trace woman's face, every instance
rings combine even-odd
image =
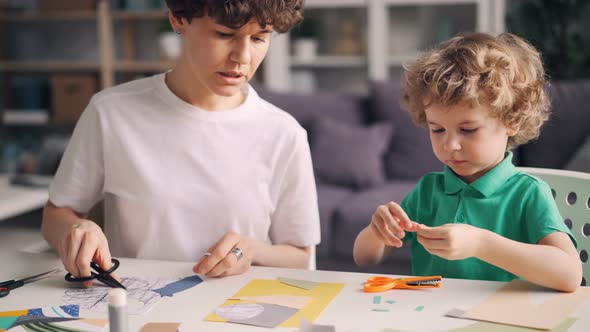
[[[192,77],[191,81],[211,94],[228,97],[233,96],[242,91],[244,85],[252,78],[268,51],[272,28],[269,24],[263,29],[258,22],[251,22],[238,29],[233,29],[217,23],[211,17],[205,16],[198,18],[193,18],[190,24],[184,19],[175,28],[183,34],[183,51],[179,63],[185,64],[184,70],[189,70]]]

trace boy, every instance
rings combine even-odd
[[[486,34],[474,33],[453,38],[421,56],[414,62],[405,67],[404,88],[404,101],[414,121],[429,128],[432,147],[437,158],[446,165],[443,172],[427,174],[400,204],[390,202],[377,208],[370,223],[357,237],[354,247],[355,262],[359,265],[378,264],[394,249],[402,246],[402,239],[411,240],[412,268],[415,275],[440,275],[457,278],[508,281],[518,277],[543,286],[570,292],[575,291],[580,284],[582,272],[573,237],[563,222],[547,184],[518,170],[513,166],[511,149],[537,137],[541,126],[549,115],[549,102],[545,90],[545,74],[539,54],[532,46],[517,36],[507,33],[494,37]]]

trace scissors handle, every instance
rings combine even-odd
[[[110,275],[119,267],[120,263],[117,259],[112,258],[113,265],[107,270],[102,269],[99,265],[93,262],[90,263],[91,268],[95,270],[96,272],[91,271],[91,275],[86,277],[73,277],[70,273],[66,274],[65,279],[66,281],[75,282],[82,282],[91,280],[96,279],[109,286],[115,288],[121,288],[125,289],[127,288]]]
[[[396,287],[397,280],[389,277],[370,277],[365,284],[363,288],[365,292],[380,292],[384,291],[389,290]]]
[[[365,284],[363,288],[365,292],[381,292],[396,288],[399,289],[415,289],[434,288],[438,288],[441,286],[442,276],[413,277],[409,278],[393,278],[382,276],[378,276],[376,277],[370,277]]]
[[[73,277],[72,273],[67,273],[64,280],[71,282],[80,282],[89,281],[95,279],[97,279],[99,275],[103,275],[112,273],[114,271],[118,268],[120,264],[117,259],[112,258],[111,261],[113,264],[111,268],[105,271],[100,266],[93,262],[89,263],[91,268],[98,272],[98,273],[91,271],[91,276],[81,277]]]
[[[12,289],[15,289],[23,286],[24,285],[24,281],[20,280],[12,280],[4,282],[0,285],[0,297],[4,297],[8,295]]]

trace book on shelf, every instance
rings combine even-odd
[[[2,121],[4,125],[44,125],[48,124],[49,120],[49,113],[47,109],[4,109],[2,117]]]

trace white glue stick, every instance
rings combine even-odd
[[[125,290],[121,288],[114,288],[110,290],[109,289],[108,298],[109,326],[110,332],[128,332],[128,325],[127,302],[127,294]]]

